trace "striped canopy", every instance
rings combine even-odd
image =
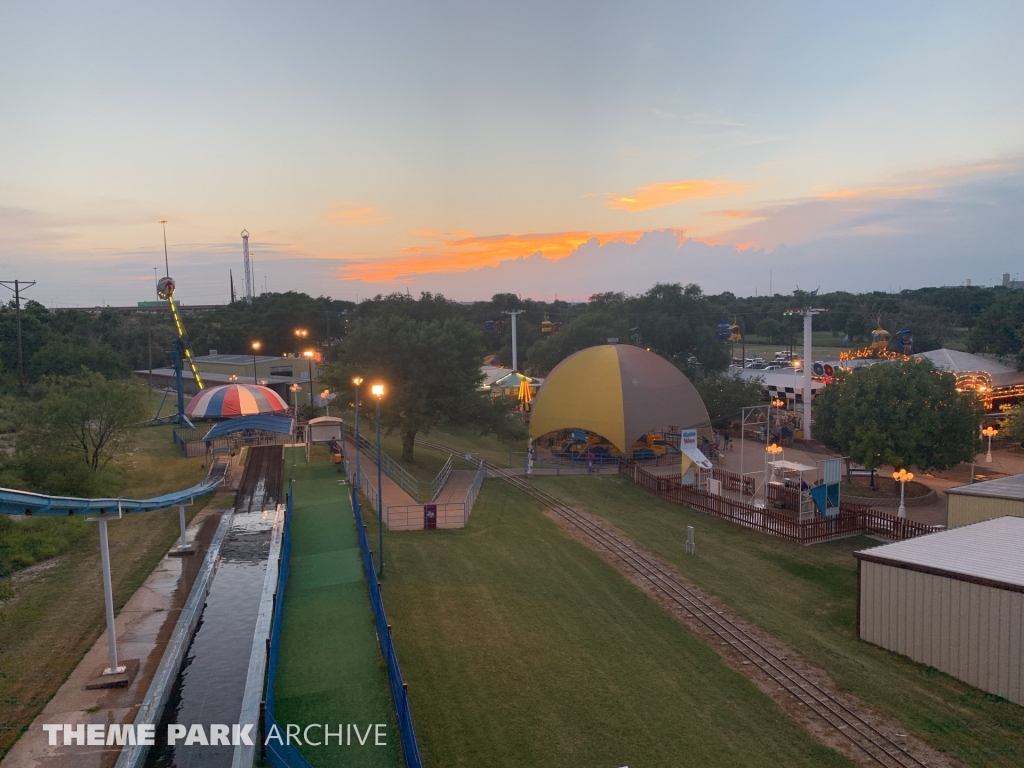
[[[193,418],[224,418],[281,412],[285,412],[288,407],[285,401],[275,392],[267,387],[255,385],[230,384],[205,389],[193,398],[186,409],[186,415]]]

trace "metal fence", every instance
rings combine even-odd
[[[253,430],[248,430],[223,438],[218,438],[208,441],[202,439],[208,430],[181,428],[172,429],[172,434],[174,442],[184,457],[203,457],[210,451],[217,452],[233,452],[244,446],[251,446],[289,444],[293,439],[291,435]]]
[[[407,470],[381,450],[381,470],[415,501],[422,504],[432,502],[438,495],[444,486],[453,467],[453,462],[451,454],[437,475],[430,482],[419,480],[412,476]],[[360,432],[358,443],[359,450],[375,463],[377,458],[377,444]],[[355,441],[354,429],[347,424],[342,425],[344,439]]]
[[[364,572],[368,584],[371,606],[374,617],[379,645],[387,667],[390,687],[395,710],[406,768],[423,768],[415,735],[414,725],[409,707],[407,687],[404,683],[391,636],[391,628],[387,621],[373,559],[369,547],[357,493],[354,488],[351,493],[352,506],[357,528],[359,545],[362,556]]]
[[[897,517],[868,508],[841,502],[839,514],[834,517],[802,522],[789,515],[698,490],[683,484],[678,476],[660,477],[652,474],[632,462],[623,460],[621,464],[621,473],[638,484],[668,499],[748,528],[804,544],[810,544],[860,534],[872,534],[895,540],[907,539],[940,530],[942,526],[932,526]],[[732,481],[738,487],[740,478],[734,475]]]

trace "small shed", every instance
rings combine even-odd
[[[336,417],[325,417],[312,418],[308,423],[309,433],[309,443],[326,443],[332,439],[342,440],[343,434],[343,420]]]
[[[946,490],[947,506],[947,527],[951,528],[1007,515],[1019,517],[1024,517],[1024,474],[1019,474],[952,488]]]
[[[1006,516],[858,552],[858,599],[857,630],[860,638],[940,670],[985,691],[1024,706],[1024,518]]]

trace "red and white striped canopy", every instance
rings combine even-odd
[[[224,418],[262,414],[269,414],[287,411],[288,407],[285,401],[274,391],[266,387],[257,385],[231,384],[205,389],[193,398],[186,409],[186,415],[195,418]]]

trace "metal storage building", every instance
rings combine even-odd
[[[936,668],[985,691],[1024,705],[1024,518],[1006,516],[858,552],[858,603],[857,627],[858,637]]]
[[[1024,474],[1020,474],[947,489],[947,527],[951,528],[1007,515],[1024,517]]]

